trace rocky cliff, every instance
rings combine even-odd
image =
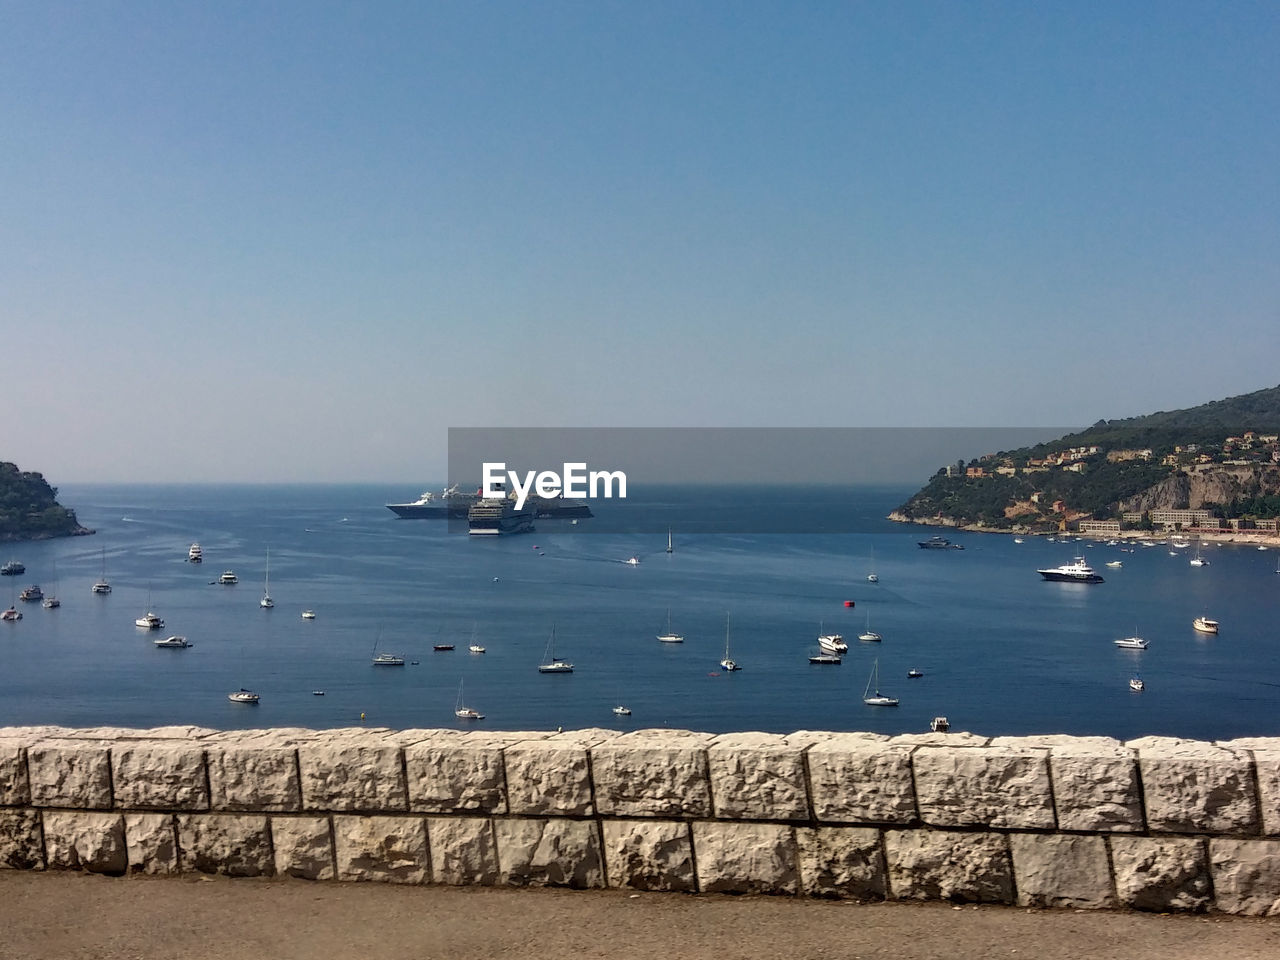
[[[1184,508],[1201,510],[1206,504],[1223,505],[1239,499],[1280,494],[1280,465],[1228,465],[1208,464],[1177,472],[1154,486],[1133,497],[1121,501],[1120,509],[1124,511],[1143,511]]]

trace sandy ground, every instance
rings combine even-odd
[[[861,904],[780,898],[496,888],[457,888],[193,878],[107,878],[73,874],[0,871],[0,956],[6,960],[57,958],[237,960],[449,958],[590,958],[732,960],[752,958],[884,958],[888,960],[1021,958],[1111,960],[1197,960],[1224,956],[1236,960],[1274,960],[1280,956],[1280,920],[1097,911],[1032,911],[1008,907],[957,908],[943,904]]]

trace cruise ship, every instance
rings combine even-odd
[[[430,491],[424,492],[415,502],[385,505],[401,519],[468,519],[470,508],[482,500],[479,488],[473,493],[463,493],[458,490],[458,485],[454,484],[437,494]],[[566,500],[562,498],[545,498],[530,494],[526,506],[532,506],[536,518],[554,519],[567,518],[588,518],[593,516],[589,507],[583,500]]]
[[[522,509],[517,509],[515,501],[509,498],[480,499],[473,503],[467,513],[469,535],[500,535],[533,532],[536,510],[530,503]]]
[[[1072,563],[1053,568],[1041,569],[1037,571],[1046,581],[1053,581],[1083,583],[1104,583],[1104,578],[1096,573],[1091,567],[1087,565],[1083,557],[1076,557]]]

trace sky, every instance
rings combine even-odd
[[[958,427],[1076,425],[1198,404],[1280,383],[1280,5],[1265,3],[643,2],[15,2],[0,0],[0,345],[8,413],[0,429],[0,456],[53,482],[404,481],[412,493],[444,474],[448,427]]]

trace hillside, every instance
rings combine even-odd
[[[919,492],[894,512],[894,519],[984,526],[1000,529],[1057,529],[1064,521],[1121,519],[1122,515],[1172,509],[1209,509],[1220,518],[1270,519],[1280,514],[1280,392],[1280,386],[1191,408],[1117,420],[1100,421],[1089,428],[1034,447],[988,454],[941,468]]]
[[[21,472],[14,463],[0,462],[0,541],[28,540],[87,534],[94,532],[79,526],[74,511],[61,506],[56,499],[57,491],[48,484],[39,472]]]

